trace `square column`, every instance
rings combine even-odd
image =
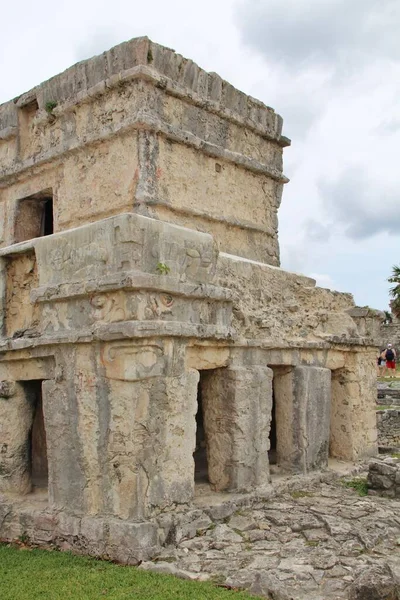
[[[301,366],[281,374],[277,373],[274,379],[274,392],[276,407],[277,455],[277,464],[288,471],[306,473],[311,470],[326,467],[328,462],[330,419],[331,389],[331,371],[325,368]]]
[[[31,478],[30,455],[30,447],[29,438],[32,427],[34,409],[33,404],[29,402],[22,385],[16,382],[3,380],[0,383],[0,493],[9,492],[15,494],[26,494],[30,492],[32,487]]]
[[[356,460],[360,458],[376,455],[378,451],[377,444],[376,401],[377,392],[376,381],[376,352],[368,350],[363,352],[350,352],[346,353],[345,367],[332,371],[332,401],[330,447],[331,455],[343,460]]]
[[[194,476],[195,424],[198,372],[194,370],[184,370],[183,351],[180,345],[171,340],[156,341],[152,340],[136,341],[127,340],[98,346],[81,344],[64,356],[64,379],[46,387],[46,398],[51,397],[51,402],[45,402],[45,414],[47,421],[49,464],[49,503],[56,508],[67,507],[72,510],[91,515],[108,514],[124,519],[142,519],[150,515],[152,510],[191,501],[194,491]]]
[[[269,482],[269,465],[268,460],[269,434],[272,406],[272,370],[266,367],[255,366],[248,368],[229,368],[215,369],[205,376],[202,391],[208,462],[208,473],[210,482],[216,490],[233,490],[248,491]]]

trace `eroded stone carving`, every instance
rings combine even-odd
[[[7,399],[11,398],[15,393],[15,386],[14,382],[10,381],[2,380],[4,381],[0,381],[0,398]]]
[[[155,344],[146,346],[136,346],[129,343],[106,346],[102,353],[102,361],[105,368],[107,377],[111,379],[118,379],[126,381],[133,381],[160,376],[164,374],[166,361],[163,349],[160,345]]]

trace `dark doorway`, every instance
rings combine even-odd
[[[18,203],[15,221],[14,238],[15,243],[53,234],[54,230],[53,198],[51,189],[39,193],[19,200]]]
[[[31,475],[32,488],[47,488],[48,484],[48,469],[47,450],[42,398],[42,380],[22,381],[28,402],[32,405],[32,427],[29,436],[29,467]]]
[[[200,377],[198,385],[197,400],[197,404],[198,408],[196,416],[196,448],[194,453],[195,471],[195,483],[208,483],[208,466],[206,444],[206,435],[204,421],[204,410],[202,398],[202,384],[207,374],[207,372],[200,371]]]
[[[269,459],[269,463],[273,465],[277,464],[277,438],[276,415],[276,406],[275,395],[273,391],[272,398],[272,403],[271,422],[269,439],[270,441],[270,448],[268,454]]]

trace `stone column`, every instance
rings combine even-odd
[[[345,367],[332,371],[332,400],[330,446],[330,455],[345,460],[355,460],[359,458],[376,455],[377,450],[376,399],[377,394],[376,381],[376,351],[368,349],[362,352],[346,352]]]
[[[325,368],[300,366],[292,369],[288,372],[277,373],[274,379],[274,394],[276,406],[277,456],[277,464],[283,468],[292,472],[306,472],[326,466],[328,459],[331,393],[331,371]]]
[[[248,368],[228,368],[216,369],[205,375],[202,390],[202,396],[206,437],[209,480],[216,490],[233,490],[248,491],[269,481],[269,465],[268,460],[269,434],[272,406],[272,370],[266,367],[256,366]]]
[[[195,447],[198,371],[184,369],[184,346],[175,340],[158,340],[126,341],[106,344],[102,352],[102,362],[107,383],[106,398],[108,409],[106,428],[107,432],[102,459],[101,484],[103,488],[104,505],[107,511],[122,518],[136,519],[146,517],[154,507],[162,508],[178,503],[190,502],[194,492],[194,463],[193,454]]]
[[[29,435],[32,427],[33,406],[28,400],[21,384],[3,379],[0,383],[0,492],[9,492],[17,494],[28,494],[31,490],[30,453]]]

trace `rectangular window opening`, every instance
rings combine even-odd
[[[51,188],[36,194],[18,200],[15,222],[14,233],[14,243],[22,242],[39,237],[50,235],[54,233],[53,195]]]

